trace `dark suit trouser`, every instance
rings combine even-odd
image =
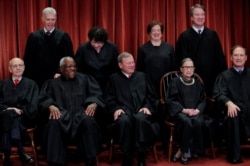
[[[13,128],[7,131],[5,131],[1,134],[2,136],[2,143],[3,149],[5,156],[6,159],[9,159],[11,151],[11,143],[14,143],[16,146],[18,150],[18,153],[21,154],[25,152],[21,142],[21,135],[19,127],[19,123],[20,123],[18,118],[16,117],[14,118],[13,119],[12,124]]]

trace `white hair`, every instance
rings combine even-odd
[[[48,14],[52,14],[57,15],[57,13],[55,9],[51,7],[47,7],[43,9],[42,14],[44,16]]]

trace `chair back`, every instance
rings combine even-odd
[[[166,100],[167,92],[168,88],[170,83],[172,79],[180,76],[181,74],[181,72],[179,71],[171,71],[167,73],[162,76],[160,82],[160,103],[162,107],[162,109],[166,114],[165,102],[167,99]],[[201,77],[196,73],[195,72],[193,76],[197,79],[203,84],[204,84],[204,83]],[[168,116],[166,115],[164,114],[164,116]]]

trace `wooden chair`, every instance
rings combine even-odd
[[[35,143],[34,142],[34,132],[35,128],[28,128],[26,131],[29,137],[31,142],[31,146],[33,155],[34,163],[33,165],[36,166],[38,166],[37,156]],[[5,154],[1,153],[2,158],[4,159],[4,155]]]
[[[164,112],[166,112],[165,102],[167,94],[167,90],[170,82],[173,78],[177,77],[180,75],[180,71],[171,71],[162,76],[162,77],[160,81],[160,103]],[[170,118],[166,115],[165,123],[169,128],[170,129],[168,145],[168,160],[170,163],[171,159],[174,142],[174,136],[175,124],[172,122],[171,122]],[[212,128],[208,123],[208,130],[211,137],[210,138],[210,143],[212,154],[213,160],[215,157],[215,152],[213,140],[212,136]],[[210,110],[213,109],[213,102],[215,102],[211,99],[207,98],[208,102],[209,103],[207,108]],[[200,80],[202,84],[204,84],[202,79],[201,78],[198,74],[194,73],[194,77],[198,78]]]

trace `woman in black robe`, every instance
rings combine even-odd
[[[184,58],[181,64],[180,70],[182,74],[178,77],[172,79],[168,88],[166,99],[166,102],[168,113],[174,122],[176,127],[178,140],[179,138],[180,147],[178,151],[174,156],[172,161],[177,161],[180,157],[183,164],[187,164],[189,157],[190,159],[191,155],[204,154],[203,139],[202,128],[203,124],[203,120],[202,115],[204,111],[206,105],[206,101],[203,84],[197,79],[193,77],[195,67],[194,66],[193,61],[189,58]]]

